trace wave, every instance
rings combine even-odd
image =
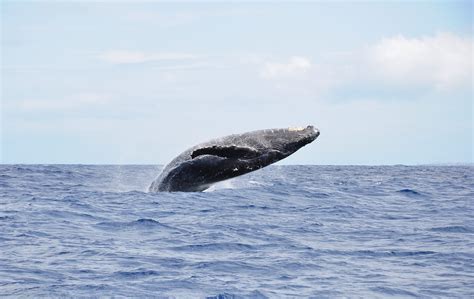
[[[112,222],[101,222],[96,224],[95,227],[104,230],[110,230],[114,231],[118,230],[137,229],[159,229],[161,228],[170,229],[171,227],[167,225],[163,224],[158,221],[151,219],[144,218],[133,221],[127,222],[110,221]]]
[[[114,275],[124,278],[129,279],[140,279],[144,277],[154,276],[158,276],[159,274],[159,272],[152,270],[137,270],[135,271],[119,271],[114,273]]]
[[[417,294],[402,289],[390,287],[386,287],[381,286],[377,287],[375,287],[370,289],[376,292],[381,293],[382,293],[386,295],[393,296],[398,297],[396,296],[401,296],[418,297]]]
[[[431,255],[436,254],[436,252],[423,250],[417,251],[408,251],[386,250],[382,251],[368,250],[357,250],[353,251],[335,250],[315,250],[315,252],[324,255],[330,254],[331,255],[351,256],[368,257],[391,257],[389,256],[398,257],[416,256],[427,255]]]
[[[474,229],[463,226],[446,226],[444,227],[438,227],[432,228],[429,230],[436,232],[458,233],[474,233]]]
[[[217,295],[211,296],[206,297],[206,299],[241,299],[245,298],[260,299],[264,299],[269,298],[262,293],[257,290],[254,291],[247,294],[236,294],[224,292]]]
[[[413,197],[424,196],[423,194],[419,192],[412,189],[402,189],[395,192],[402,194],[409,197]]]
[[[225,242],[227,243],[219,243],[199,244],[195,244],[173,247],[172,249],[176,251],[188,251],[193,252],[200,251],[204,252],[215,251],[242,251],[255,250],[256,248],[251,245],[240,243]]]

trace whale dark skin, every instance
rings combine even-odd
[[[314,141],[319,136],[320,132],[311,125],[304,128],[291,128],[262,130],[232,135],[211,140],[188,149],[170,162],[153,182],[149,188],[150,192],[170,191],[193,192],[203,191],[215,183],[254,171],[288,157],[302,147]]]

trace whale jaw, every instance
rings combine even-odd
[[[223,137],[196,146],[186,151],[171,161],[149,188],[150,192],[168,191],[173,192],[179,191],[184,192],[196,192],[205,190],[215,183],[254,171],[269,165],[287,157],[302,147],[314,141],[319,135],[319,131],[311,126],[303,128],[274,129],[257,131]]]

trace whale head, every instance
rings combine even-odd
[[[193,147],[189,149],[177,157],[167,165],[159,176],[152,184],[148,190],[153,191],[202,191],[217,182],[235,177],[262,168],[287,157],[302,147],[314,141],[319,135],[319,131],[312,126],[300,128],[291,128],[262,130],[228,136],[212,140]]]
[[[314,141],[320,134],[319,130],[314,128],[314,127],[310,125],[306,127],[292,127],[285,129],[275,129],[266,131],[262,134],[262,138],[265,138],[264,146],[268,149],[279,152],[286,157],[292,154],[302,147]]]

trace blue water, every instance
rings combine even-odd
[[[0,170],[0,296],[60,297],[94,296],[251,298],[298,297],[470,297],[474,297],[474,166],[400,166],[382,167],[340,166],[272,166],[218,185],[209,192],[197,193],[165,193],[151,194],[144,192],[161,167],[149,166],[1,165]]]

